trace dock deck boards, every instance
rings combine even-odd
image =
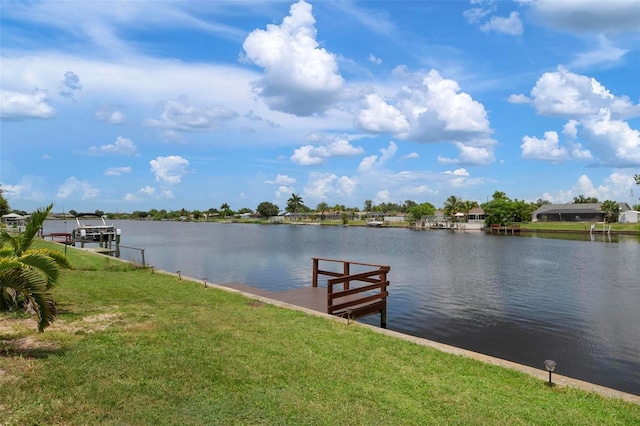
[[[303,287],[295,289],[278,292],[274,292],[240,283],[229,283],[220,285],[254,295],[267,297],[275,300],[310,309],[321,312],[327,312],[327,299],[326,288],[316,287]]]
[[[104,248],[100,247],[98,248],[87,248],[87,250],[97,253],[102,254],[111,255],[116,253],[116,249]]]
[[[268,297],[272,298],[275,293],[268,290],[265,290],[255,287],[240,283],[229,283],[225,284],[220,284],[221,286],[230,288],[254,295]]]
[[[310,287],[305,287],[274,293],[270,297],[279,301],[307,308],[312,310],[327,313],[327,289],[320,287]]]
[[[230,288],[254,295],[266,297],[271,299],[320,312],[327,313],[327,287],[302,287],[290,290],[275,292],[270,291],[240,283],[228,283],[219,285]],[[339,299],[340,303],[350,300],[358,300],[357,296],[347,296]]]

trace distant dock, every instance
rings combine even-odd
[[[511,235],[515,235],[515,233],[520,233],[521,229],[520,224],[505,225],[493,224],[489,229],[490,233],[496,233],[498,234],[503,233],[506,235],[510,233]]]

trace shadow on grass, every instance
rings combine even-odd
[[[45,359],[55,355],[59,355],[65,352],[63,349],[46,342],[40,342],[30,337],[20,338],[0,341],[0,357],[11,358],[17,357],[29,359]]]

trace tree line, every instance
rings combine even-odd
[[[534,211],[544,204],[551,204],[548,200],[539,199],[533,202],[509,198],[504,192],[495,191],[491,200],[481,204],[476,201],[462,199],[454,195],[447,198],[441,208],[443,215],[456,220],[466,220],[472,208],[483,207],[487,224],[519,222],[528,221]],[[365,200],[362,209],[341,204],[330,205],[325,202],[318,203],[315,208],[308,207],[299,194],[293,193],[284,206],[284,212],[296,214],[303,213],[314,213],[322,219],[326,214],[344,213],[344,218],[353,218],[357,212],[365,212],[371,215],[387,215],[406,214],[411,221],[435,215],[437,208],[430,202],[419,203],[413,200],[407,200],[402,203],[384,202],[376,204],[371,200]],[[99,216],[105,215],[111,219],[182,220],[213,220],[220,219],[225,220],[231,217],[242,215],[265,217],[277,216],[283,212],[278,205],[268,201],[262,201],[255,210],[245,207],[235,210],[226,202],[218,208],[213,207],[206,210],[188,210],[184,208],[177,210],[153,209],[142,211],[106,213],[101,210],[95,210],[92,214]],[[20,210],[11,210],[0,185],[0,216],[11,212],[23,215],[28,213]],[[607,200],[602,203],[602,209],[610,219],[617,218],[616,202]],[[572,198],[574,203],[599,203],[599,198],[581,195]],[[81,214],[71,208],[67,213],[72,216]],[[636,174],[634,178],[637,184],[640,185],[640,174]],[[640,211],[640,204],[633,204],[632,209]]]

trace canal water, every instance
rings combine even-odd
[[[544,370],[544,359],[557,361],[557,373],[627,392],[640,395],[640,243],[637,237],[598,235],[581,235],[568,239],[535,234],[531,236],[491,235],[479,232],[417,231],[407,229],[171,222],[115,221],[115,225],[122,230],[122,245],[145,249],[146,262],[158,268],[214,283],[238,282],[275,292],[310,285],[312,277],[312,256],[391,265],[387,323],[390,329],[478,352]],[[46,221],[44,232],[64,232],[63,226],[72,229],[74,222]],[[379,324],[379,316],[373,316],[362,320],[373,325]],[[137,252],[124,249],[123,256],[138,256]]]

